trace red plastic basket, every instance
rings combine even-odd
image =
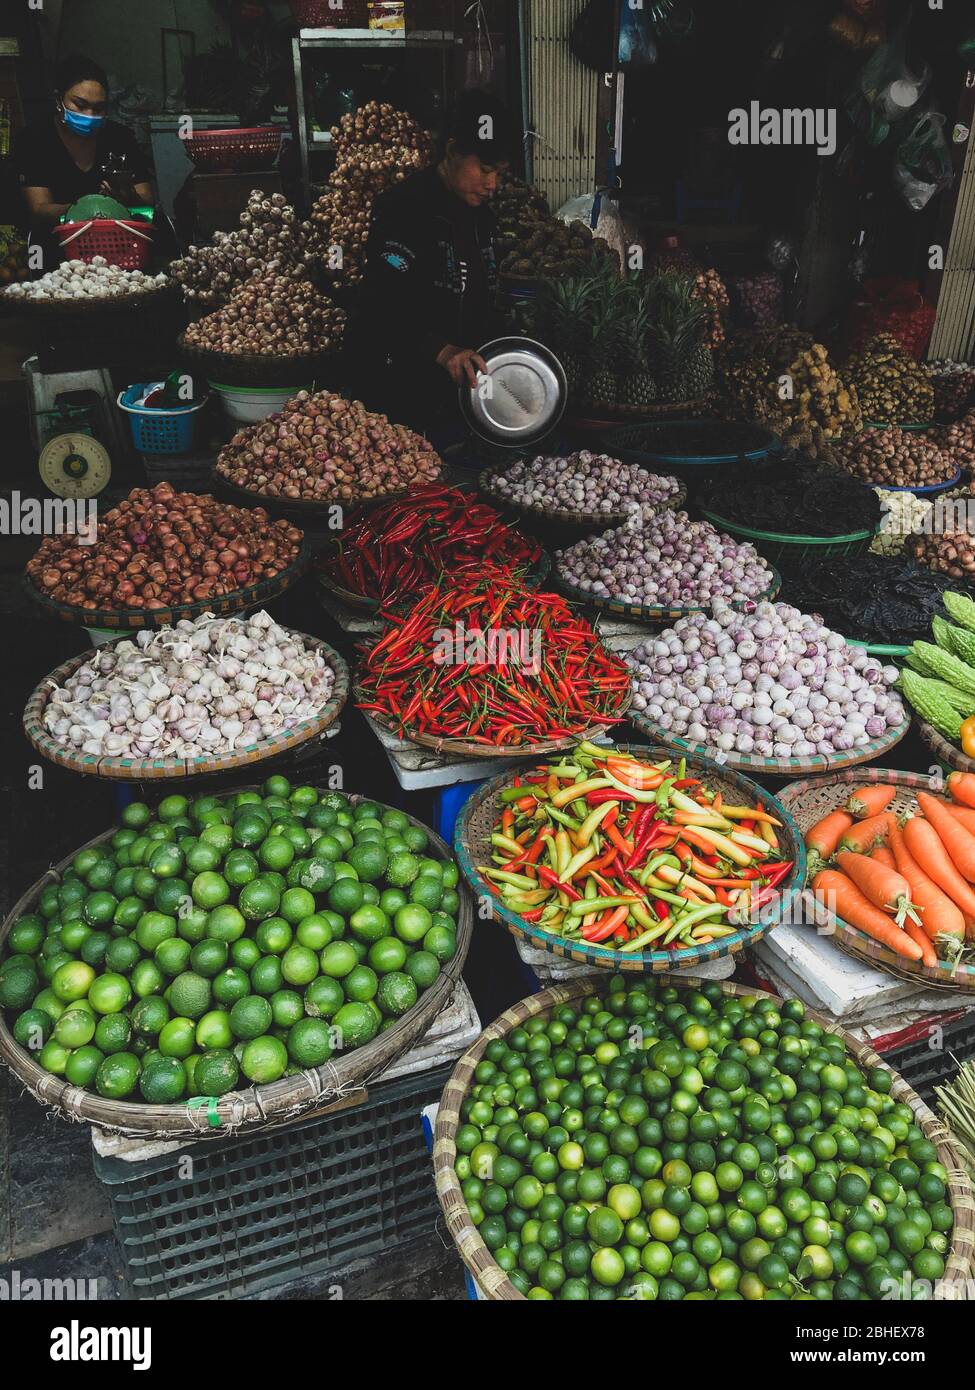
[[[153,242],[151,229],[148,223],[128,220],[95,219],[87,222],[65,222],[56,227],[63,259],[90,262],[97,256],[103,257],[108,263],[130,270],[144,270],[150,262]]]
[[[269,168],[277,157],[282,140],[283,128],[279,126],[258,127],[195,131],[184,139],[184,148],[189,158],[201,172],[239,172]]]
[[[297,24],[302,28],[355,28],[366,29],[368,25],[368,9],[367,0],[342,0],[341,6],[330,4],[328,0],[290,0],[292,11]]]

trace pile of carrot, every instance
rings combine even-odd
[[[843,808],[826,815],[805,833],[814,897],[835,915],[905,958],[933,967],[943,960],[956,966],[975,934],[975,774],[952,772],[947,779],[947,801],[922,790],[916,794],[917,814],[902,820],[889,809],[897,790],[889,784],[876,784],[856,790]]]

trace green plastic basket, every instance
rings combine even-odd
[[[771,564],[780,569],[793,569],[807,561],[812,564],[818,564],[833,558],[855,556],[866,553],[875,534],[875,530],[864,530],[833,537],[822,537],[766,532],[735,523],[709,510],[702,509],[702,516],[719,529],[737,537],[753,541],[760,552]]]

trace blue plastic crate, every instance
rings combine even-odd
[[[192,450],[196,426],[197,414],[207,402],[208,396],[197,402],[176,408],[156,408],[143,406],[138,403],[155,389],[162,387],[164,383],[135,383],[119,394],[117,404],[128,416],[136,449],[143,454],[185,454]]]

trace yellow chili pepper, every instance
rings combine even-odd
[[[963,721],[961,725],[960,738],[962,751],[969,757],[975,757],[975,716],[971,716]]]

